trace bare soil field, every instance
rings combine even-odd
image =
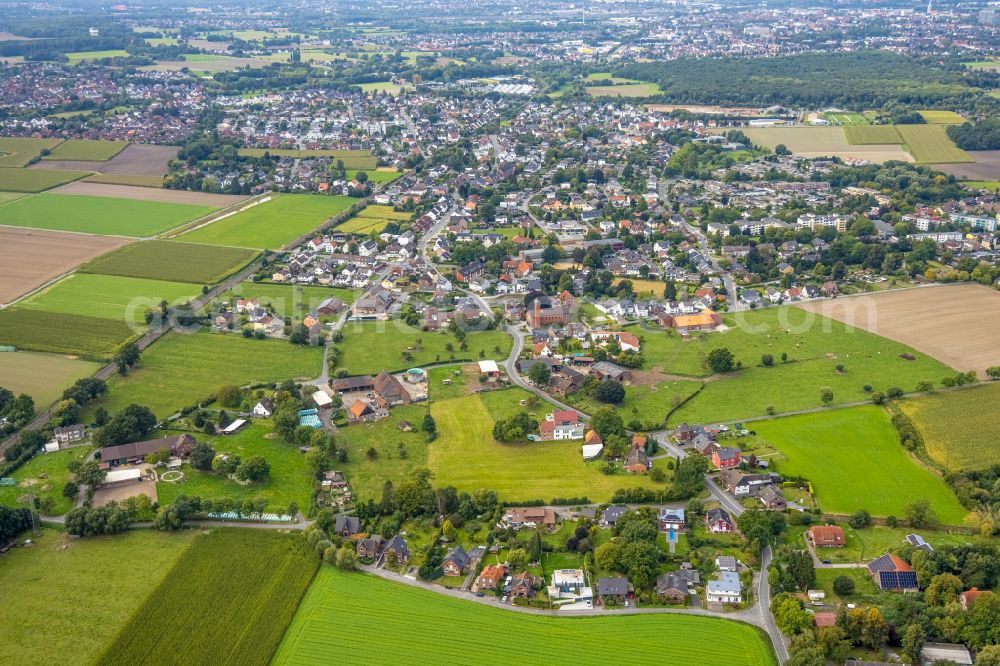
[[[144,494],[148,496],[153,503],[157,502],[156,482],[148,479],[143,479],[139,481],[111,486],[106,486],[95,491],[92,503],[95,507],[105,506],[112,501],[123,503],[129,498]]]
[[[894,160],[913,162],[913,157],[899,145],[885,144],[851,145],[848,141],[842,127],[766,127],[762,128],[746,128],[742,131],[755,143],[774,149],[779,144],[783,144],[794,153],[806,158],[835,157],[862,159],[876,163]]]
[[[245,200],[246,196],[218,194],[177,190],[171,190],[80,181],[58,188],[51,192],[61,194],[99,196],[147,201],[220,207],[227,207]]]
[[[179,148],[175,146],[165,146],[146,144],[131,144],[109,161],[103,165],[99,172],[106,174],[117,174],[150,175],[162,176],[168,174],[168,163],[177,156]]]
[[[1000,180],[1000,150],[991,151],[966,151],[976,161],[972,163],[928,164],[932,168],[964,180],[983,181],[993,181]]]
[[[129,239],[122,238],[27,229],[0,227],[0,303],[8,303],[85,262],[128,243]]]
[[[996,333],[1000,328],[1000,292],[983,285],[973,284],[958,284],[906,289],[798,304],[799,308],[819,314],[907,345],[960,371],[976,370],[983,378],[985,368],[1000,364],[1000,338]]]

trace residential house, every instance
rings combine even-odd
[[[447,552],[442,563],[442,568],[446,576],[457,576],[463,574],[469,566],[469,559],[468,555],[460,545],[457,545]]]
[[[340,536],[346,538],[361,532],[360,518],[352,516],[337,515],[335,522],[335,533]]]
[[[706,528],[711,533],[732,533],[735,529],[735,523],[724,509],[718,508],[708,510],[706,517]]]
[[[722,470],[735,468],[740,464],[741,458],[741,453],[739,449],[732,447],[720,447],[712,453],[712,461],[716,468]]]
[[[373,383],[376,395],[376,404],[381,408],[406,404],[411,402],[410,394],[396,377],[382,370],[375,378]]]
[[[506,591],[510,597],[525,598],[531,598],[534,594],[534,587],[535,579],[531,574],[526,571],[515,575],[511,581],[509,587]]]
[[[507,570],[506,566],[501,564],[489,565],[482,570],[477,580],[477,588],[479,591],[490,590],[495,590],[503,579],[506,574]]]
[[[400,566],[407,564],[411,558],[411,553],[406,542],[401,536],[397,534],[388,541],[383,551],[384,560],[386,564],[393,564]]]
[[[556,522],[556,515],[553,509],[545,507],[531,507],[527,508],[510,508],[506,510],[503,521],[508,526],[516,528],[527,527],[532,528],[539,525],[543,525],[550,528],[555,526]]]
[[[684,508],[675,508],[661,507],[658,514],[657,521],[658,530],[662,532],[668,532],[672,530],[678,532],[683,531],[686,525]]]
[[[561,569],[553,571],[551,585],[549,589],[549,596],[551,599],[562,598],[581,595],[585,589],[585,583],[584,572],[579,569]]]
[[[715,563],[718,570],[721,571],[738,572],[738,564],[736,558],[733,556],[728,556],[725,555],[716,557]]]
[[[252,410],[253,416],[260,418],[268,418],[273,415],[275,408],[274,402],[269,398],[261,398],[256,404]]]
[[[706,599],[708,603],[723,603],[738,604],[742,602],[742,590],[739,576],[737,573],[729,571],[723,571],[719,573],[717,580],[708,581],[706,588]]]
[[[909,592],[915,592],[919,590],[916,574],[908,563],[891,553],[887,553],[868,563],[867,568],[869,574],[878,587],[882,590]]]
[[[963,610],[968,611],[976,601],[985,591],[980,590],[976,587],[973,587],[959,594],[959,602]]]
[[[722,473],[722,479],[725,483],[728,490],[735,496],[739,498],[757,496],[762,489],[780,481],[780,476],[774,473],[765,473],[755,474],[743,473],[738,470],[730,469]]]
[[[611,362],[606,361],[602,361],[593,364],[590,369],[590,373],[598,379],[602,381],[615,381],[621,383],[631,382],[632,376],[631,371]]]
[[[761,490],[758,497],[766,509],[784,511],[787,507],[787,502],[781,491],[775,485],[770,485]]]
[[[624,466],[628,472],[646,474],[652,467],[652,463],[643,449],[642,445],[636,442],[634,437],[629,453],[627,454]],[[640,438],[644,441],[644,437]]]
[[[367,559],[376,559],[380,553],[383,543],[383,539],[381,535],[373,535],[358,542],[357,549],[357,553],[360,558]]]
[[[841,527],[833,525],[814,525],[807,530],[805,534],[808,541],[813,547],[841,547],[845,546],[846,542],[844,531]]]
[[[59,444],[60,448],[64,448],[75,442],[82,440],[86,437],[86,427],[82,424],[74,424],[55,428],[53,431],[53,436],[56,442]]]
[[[602,604],[613,603],[623,603],[628,596],[628,583],[626,579],[619,577],[599,578],[597,589],[598,596]]]
[[[700,582],[699,572],[688,565],[688,568],[683,568],[677,571],[665,573],[657,577],[656,584],[656,595],[671,604],[684,604],[695,591],[695,585]]]
[[[619,518],[629,512],[628,508],[624,506],[615,506],[613,505],[606,508],[603,512],[599,522],[602,527],[607,527],[614,528]]]

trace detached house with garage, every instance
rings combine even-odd
[[[807,540],[814,548],[827,547],[843,547],[847,544],[844,532],[841,527],[832,525],[816,525],[809,528],[805,534]]]
[[[447,576],[458,576],[464,574],[469,565],[471,559],[460,545],[453,548],[447,552],[442,563],[442,569]]]
[[[735,531],[735,523],[727,512],[719,507],[708,511],[706,515],[706,528],[711,533],[731,533]]]

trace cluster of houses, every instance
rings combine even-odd
[[[357,423],[377,420],[388,417],[390,408],[426,400],[427,394],[427,374],[422,368],[413,368],[397,376],[382,370],[376,375],[359,375],[330,379],[330,390],[341,397],[347,410],[347,423]]]

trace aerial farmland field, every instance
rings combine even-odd
[[[37,407],[47,406],[61,397],[63,391],[78,379],[92,375],[99,368],[97,364],[69,356],[19,351],[0,353],[0,385],[10,390],[16,394],[25,393],[32,397]]]
[[[779,144],[783,144],[795,154],[810,158],[831,156],[846,157],[855,157],[879,163],[890,160],[913,161],[912,157],[900,145],[888,144],[853,145],[849,143],[843,127],[773,127],[747,128],[743,131],[754,143],[773,149]]]
[[[301,535],[265,530],[214,529],[198,536],[129,620],[106,646],[106,651],[96,663],[109,666],[159,662],[167,652],[174,663],[267,665],[316,572],[318,559]]]
[[[272,195],[269,201],[250,206],[243,211],[200,226],[183,234],[180,239],[187,242],[254,248],[280,249],[290,242],[319,227],[330,218],[350,208],[358,200],[344,196],[328,196],[304,194]]]
[[[810,302],[799,304],[799,308],[818,313],[899,342],[936,359],[959,371],[977,370],[982,377],[986,368],[997,364],[1000,357],[1000,340],[995,333],[1000,327],[1000,293],[983,285],[973,284],[956,284],[926,288],[902,290],[839,298],[835,301]],[[945,375],[933,374],[920,378],[937,383]]]
[[[552,663],[552,655],[572,653],[573,662],[585,666],[607,664],[606,646],[627,634],[630,638],[614,648],[619,660],[635,663],[702,664],[706,666],[770,666],[776,663],[768,641],[749,625],[720,619],[669,614],[600,617],[542,617],[493,608],[365,575],[345,573],[324,565],[308,590],[274,657],[274,664],[326,665],[351,649],[359,632],[363,632],[368,643],[367,656],[381,664],[446,663],[491,663],[497,660],[497,646],[482,636],[517,636],[517,640],[505,642],[503,660],[528,665]],[[726,641],[714,641],[719,634],[726,635]]]
[[[200,332],[195,334],[171,333],[144,351],[139,364],[125,377],[115,377],[109,380],[109,394],[87,408],[89,413],[101,405],[113,413],[135,401],[146,405],[160,418],[165,418],[177,410],[215,394],[222,385],[247,385],[260,382],[278,382],[288,379],[310,379],[320,374],[323,352],[321,347],[300,347],[283,340],[259,340],[245,338],[238,334]]]
[[[0,190],[29,193],[41,192],[91,175],[92,171],[69,170],[28,169],[24,168],[4,168],[0,173]]]
[[[106,237],[24,229],[0,226],[0,304],[10,303],[20,296],[73,269],[82,263],[126,244],[129,240],[119,237]]]
[[[950,525],[960,525],[967,512],[942,478],[913,458],[898,442],[898,436],[885,410],[875,406],[865,406],[757,422],[753,425],[756,432],[781,452],[785,458],[771,459],[780,474],[803,476],[811,482],[821,509],[825,512],[844,515],[863,509],[876,516],[904,516],[905,506],[922,499],[929,500],[940,521]]]
[[[922,435],[925,448],[931,459],[952,471],[985,469],[1000,464],[1000,449],[997,445],[996,422],[996,407],[1000,402],[1000,384],[992,383],[987,385],[914,397],[900,402],[899,407],[911,420]]]
[[[336,230],[343,233],[367,235],[373,233],[380,233],[390,222],[390,220],[367,216],[356,215],[336,226]]]
[[[957,147],[948,135],[944,126],[937,124],[925,124],[923,125],[898,125],[897,129],[908,149],[918,163],[954,163],[973,162],[973,157],[961,149]]]
[[[137,278],[77,273],[66,277],[18,304],[19,308],[83,315],[143,324],[146,310],[158,308],[161,301],[166,300],[171,306],[181,304],[199,295],[200,289],[195,284]]]
[[[917,112],[930,124],[961,124],[967,122],[964,117],[952,111],[944,110],[922,110]]]
[[[94,663],[135,610],[151,595],[199,533],[191,530],[168,534],[151,530],[134,530],[126,534],[74,540],[56,529],[43,529],[33,548],[15,548],[0,559],[0,585],[4,589],[5,601],[0,607],[0,625],[4,626],[4,640],[0,642],[0,659],[3,663],[44,666],[71,654],[77,663]],[[108,585],[107,571],[120,567],[123,561],[141,562],[142,566],[121,567],[114,577],[114,585]]]
[[[6,225],[108,235],[116,235],[136,237],[152,236],[213,212],[215,207],[153,202],[117,198],[46,193],[13,201],[3,206],[3,220]],[[37,170],[30,171],[36,174],[62,173]]]
[[[99,140],[72,139],[66,141],[50,151],[43,159],[48,160],[97,161],[107,161],[122,151],[128,144],[124,142]]]
[[[161,240],[152,240],[135,243],[101,257],[80,268],[81,272],[204,284],[216,283],[238,270],[254,259],[258,253],[254,250]]]
[[[49,352],[89,357],[110,358],[122,344],[136,333],[123,321],[71,314],[65,314],[18,308],[0,310],[0,345],[11,345],[23,350]]]
[[[877,144],[902,144],[903,140],[895,126],[891,125],[856,125],[843,128],[847,141],[852,145]]]
[[[0,137],[0,167],[22,167],[26,165],[35,157],[39,156],[43,150],[50,150],[62,143],[62,139],[54,138],[50,139],[9,137]],[[0,175],[0,189],[4,189],[2,185],[2,175]]]

